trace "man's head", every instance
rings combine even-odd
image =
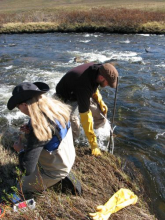
[[[102,64],[99,68],[99,74],[97,80],[97,81],[100,85],[102,87],[109,86],[113,88],[116,88],[117,84],[118,71],[116,69],[113,65],[109,63],[104,63],[106,64]]]

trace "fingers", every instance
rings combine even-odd
[[[101,102],[100,104],[100,108],[103,114],[106,115],[108,111],[108,107],[106,106],[104,102]]]
[[[105,210],[105,206],[101,205],[99,206],[97,206],[96,210],[99,211]]]
[[[100,149],[98,148],[96,148],[92,150],[92,155],[97,156],[98,156],[102,155]]]

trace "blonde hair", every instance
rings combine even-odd
[[[66,123],[69,121],[70,117],[70,107],[67,105],[58,100],[48,97],[44,95],[39,95],[41,96],[34,97],[26,102],[28,106],[29,113],[31,120],[31,122],[33,129],[35,135],[39,141],[46,141],[52,138],[52,127],[54,130],[54,126],[52,126],[52,123],[55,123],[56,118],[59,121],[63,128],[67,127],[66,126]]]

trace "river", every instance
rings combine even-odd
[[[0,120],[6,118],[10,124],[16,123],[17,120],[24,117],[22,113],[18,112],[16,109],[11,112],[7,110],[6,105],[7,101],[11,95],[11,91],[15,85],[24,81],[43,81],[49,84],[50,88],[50,95],[54,93],[56,85],[62,76],[70,69],[84,62],[95,61],[100,63],[109,61],[114,62],[119,73],[119,82],[114,123],[115,127],[114,134],[116,133],[114,154],[119,155],[133,162],[139,169],[144,177],[150,193],[153,205],[152,209],[160,220],[165,219],[165,119],[165,39],[165,35],[142,35],[138,34],[134,35],[103,34],[97,33],[92,34],[86,33],[49,33],[47,34],[26,34],[0,35]],[[115,91],[108,87],[100,90],[109,109],[108,118],[112,118]],[[100,138],[99,142],[101,148],[105,148],[109,133],[109,128],[107,124],[104,129],[99,131]],[[76,56],[79,63],[73,62]]]

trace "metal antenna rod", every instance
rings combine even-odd
[[[118,76],[117,78],[117,82],[115,94],[114,103],[113,113],[112,122],[112,129],[113,127],[114,119],[116,108],[116,101],[117,97],[118,85]]]
[[[110,133],[110,140],[108,146],[108,151],[112,153],[113,155],[114,147],[113,132],[114,117],[115,116],[116,104],[117,95],[118,87],[118,76],[117,78],[117,83],[115,93],[114,103],[113,114],[111,126]],[[111,144],[112,146],[112,151],[111,148]]]

